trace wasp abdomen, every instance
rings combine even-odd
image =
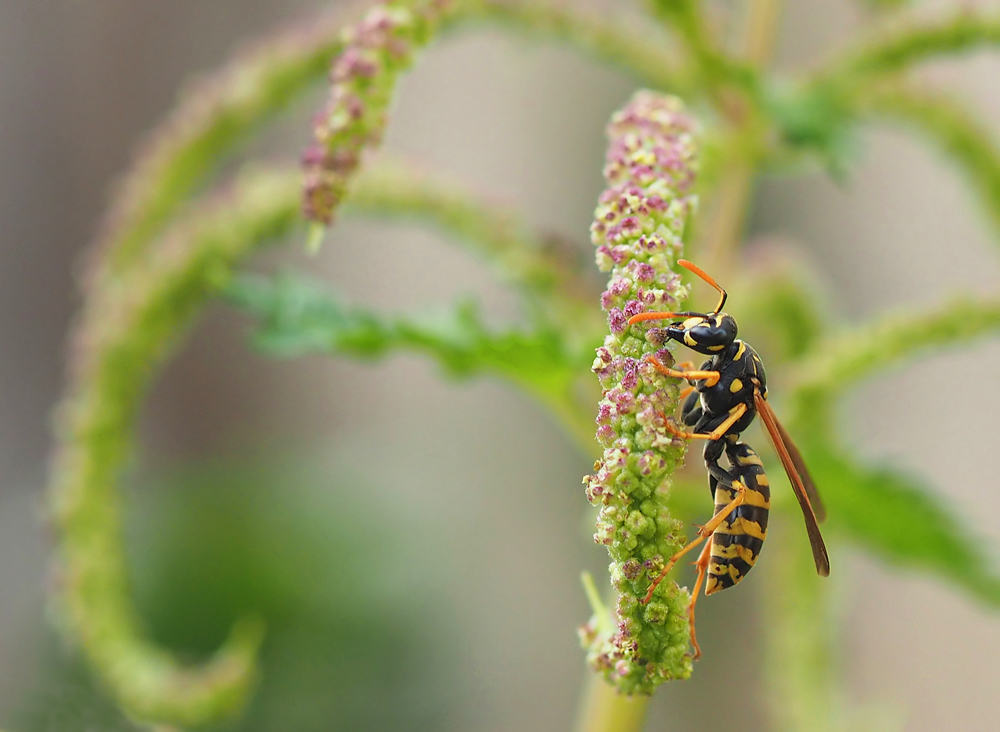
[[[738,485],[743,487],[744,499],[718,527],[712,535],[712,544],[706,589],[708,595],[730,587],[741,581],[755,563],[766,537],[770,493],[768,479],[759,458],[752,448],[740,441],[727,446],[726,453],[732,468],[728,472],[732,480],[732,487],[723,485],[714,477],[710,478],[714,495],[716,513],[722,511],[738,494]]]

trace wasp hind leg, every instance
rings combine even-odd
[[[641,604],[646,604],[650,602],[657,587],[676,564],[678,560],[695,548],[700,543],[711,536],[715,531],[730,515],[734,510],[744,502],[746,488],[740,481],[732,480],[732,489],[736,492],[736,496],[725,506],[720,510],[704,525],[699,528],[697,537],[677,552],[668,560],[659,574],[652,583],[643,599]]]
[[[691,642],[694,650],[693,660],[698,660],[701,655],[701,650],[696,638],[695,621],[695,608],[701,589],[704,584],[710,563],[711,559],[711,550],[712,546],[711,542],[706,542],[698,559],[694,564],[697,570],[697,578],[691,594],[691,599],[688,608],[688,616]]]

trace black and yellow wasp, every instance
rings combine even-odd
[[[711,313],[687,312],[646,312],[631,317],[629,326],[643,321],[680,319],[662,329],[660,336],[679,342],[697,352],[711,356],[696,370],[690,362],[679,364],[679,369],[668,368],[652,354],[646,358],[664,375],[686,379],[690,385],[682,394],[681,419],[690,430],[678,430],[664,414],[660,415],[666,430],[679,438],[707,440],[703,455],[715,504],[715,515],[699,529],[698,537],[670,558],[649,588],[643,602],[648,604],[655,589],[678,560],[710,536],[696,564],[698,574],[688,612],[695,658],[701,656],[694,629],[694,610],[699,592],[707,574],[706,596],[739,583],[754,565],[766,535],[770,497],[769,482],[757,453],[738,438],[759,413],[789,479],[802,510],[817,572],[824,577],[830,573],[829,557],[817,523],[826,516],[815,486],[798,451],[767,402],[766,374],[761,360],[752,347],[737,339],[737,324],[733,317],[721,311],[728,294],[704,271],[684,259],[677,263],[701,278],[721,293],[717,307]],[[718,463],[724,453],[731,468],[727,470]]]

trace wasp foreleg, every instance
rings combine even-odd
[[[711,387],[718,383],[720,376],[719,371],[691,370],[677,370],[666,367],[656,356],[649,354],[646,358],[659,372],[667,376],[692,380],[704,380],[707,387]]]

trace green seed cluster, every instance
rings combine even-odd
[[[610,144],[604,173],[609,187],[600,197],[591,231],[600,270],[612,273],[601,302],[611,329],[592,366],[604,389],[597,418],[597,438],[605,450],[592,475],[584,479],[588,500],[599,509],[595,541],[607,546],[612,559],[611,578],[618,595],[614,624],[604,633],[602,618],[595,618],[580,631],[591,665],[625,693],[651,693],[657,684],[691,675],[686,608],[690,595],[671,581],[661,582],[648,605],[640,603],[665,560],[680,548],[684,539],[681,523],[670,516],[666,501],[672,472],[683,458],[686,444],[664,432],[659,415],[672,413],[679,404],[679,389],[674,380],[664,377],[645,358],[654,353],[665,365],[674,363],[661,329],[627,325],[629,317],[645,311],[675,309],[688,292],[672,267],[683,247],[682,234],[697,201],[692,191],[697,164],[693,125],[677,98],[641,91],[612,120],[608,130]]]

